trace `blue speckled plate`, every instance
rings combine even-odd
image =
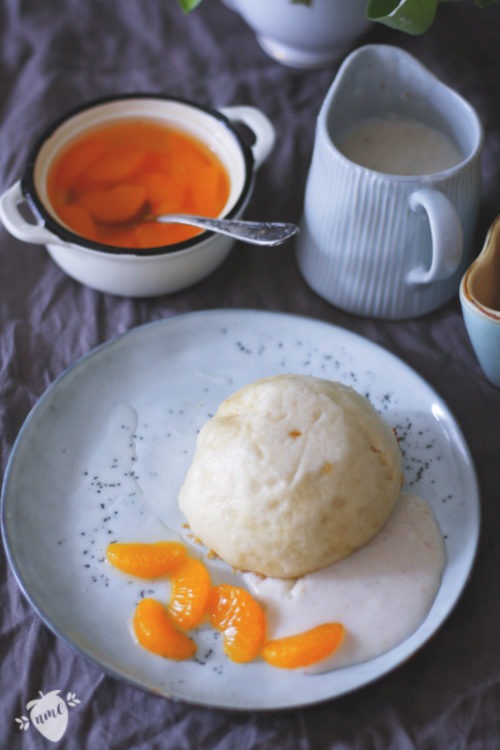
[[[248,710],[301,706],[340,696],[387,673],[419,649],[439,627],[459,598],[473,564],[479,529],[479,503],[477,483],[469,452],[458,426],[443,401],[413,370],[382,348],[347,331],[314,320],[282,314],[241,310],[222,310],[183,315],[137,328],[97,349],[68,369],[44,394],[26,420],[11,455],[3,487],[3,534],[9,560],[21,588],[39,615],[55,633],[110,674],[158,694],[203,705]],[[135,604],[144,592],[165,598],[166,583],[143,584],[111,570],[103,558],[109,540],[173,538],[185,532],[175,499],[193,453],[197,432],[225,396],[256,378],[283,372],[303,373],[343,381],[368,397],[401,439],[407,488],[430,501],[445,538],[448,561],[439,593],[424,623],[409,639],[388,653],[366,663],[315,676],[290,673],[256,662],[244,666],[231,663],[222,653],[220,639],[207,627],[194,635],[199,644],[197,660],[179,663],[150,655],[133,642],[129,622]],[[219,563],[213,563],[214,580],[226,576]]]

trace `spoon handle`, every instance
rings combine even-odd
[[[208,218],[187,214],[167,214],[154,217],[159,223],[177,223],[191,225],[203,229],[223,234],[255,245],[279,245],[298,232],[299,228],[296,224],[277,222],[260,222],[240,220]]]

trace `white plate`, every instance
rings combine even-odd
[[[30,413],[18,437],[8,465],[3,488],[3,534],[9,560],[21,588],[42,619],[60,637],[111,674],[155,693],[203,705],[250,710],[300,706],[339,696],[379,678],[413,654],[437,630],[459,598],[473,564],[479,529],[479,501],[477,483],[468,448],[456,423],[443,401],[415,372],[386,350],[348,331],[317,321],[283,314],[241,310],[222,310],[181,315],[135,329],[89,353],[54,382]],[[220,641],[208,627],[198,633],[198,660],[178,663],[149,654],[132,642],[129,621],[135,603],[145,589],[165,598],[165,583],[145,584],[110,570],[103,558],[105,547],[113,539],[151,540],[167,536],[163,521],[183,534],[175,498],[192,455],[197,432],[223,398],[253,379],[282,372],[303,373],[342,381],[367,396],[400,437],[405,466],[406,488],[426,498],[432,505],[445,539],[448,561],[439,593],[425,622],[409,639],[388,653],[366,663],[311,677],[255,662],[244,666],[232,663],[222,654]]]

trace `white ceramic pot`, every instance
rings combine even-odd
[[[8,231],[18,239],[31,243],[45,245],[52,258],[69,276],[94,289],[118,295],[134,297],[150,297],[178,291],[202,279],[217,267],[227,256],[233,243],[230,238],[209,232],[204,232],[186,241],[166,246],[139,250],[114,247],[93,242],[75,234],[59,220],[51,204],[47,189],[48,173],[55,158],[74,137],[88,129],[104,123],[133,118],[152,119],[182,130],[204,142],[220,159],[230,178],[230,195],[220,216],[236,219],[242,215],[253,189],[255,171],[267,157],[274,143],[275,131],[268,118],[259,110],[249,106],[228,107],[218,110],[208,109],[186,100],[153,95],[132,94],[93,102],[65,116],[50,127],[36,143],[28,160],[24,176],[0,197],[0,218]],[[250,146],[245,143],[234,126],[238,122],[244,123],[254,134],[254,143]],[[36,223],[27,219],[21,209],[26,202],[34,215]]]
[[[310,6],[288,0],[224,0],[225,4],[240,14],[247,23],[256,33],[258,42],[268,55],[286,65],[303,69],[310,69],[326,67],[334,63],[363,32],[368,28],[370,23],[366,17],[366,0],[312,0]]]

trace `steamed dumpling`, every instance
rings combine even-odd
[[[390,515],[402,485],[401,456],[395,436],[366,398],[340,383],[302,375],[278,375],[253,382],[223,401],[214,416],[203,426],[198,437],[195,454],[179,496],[179,504],[195,536],[233,567],[275,577],[289,578],[298,577],[332,563],[362,546],[378,532]]]

